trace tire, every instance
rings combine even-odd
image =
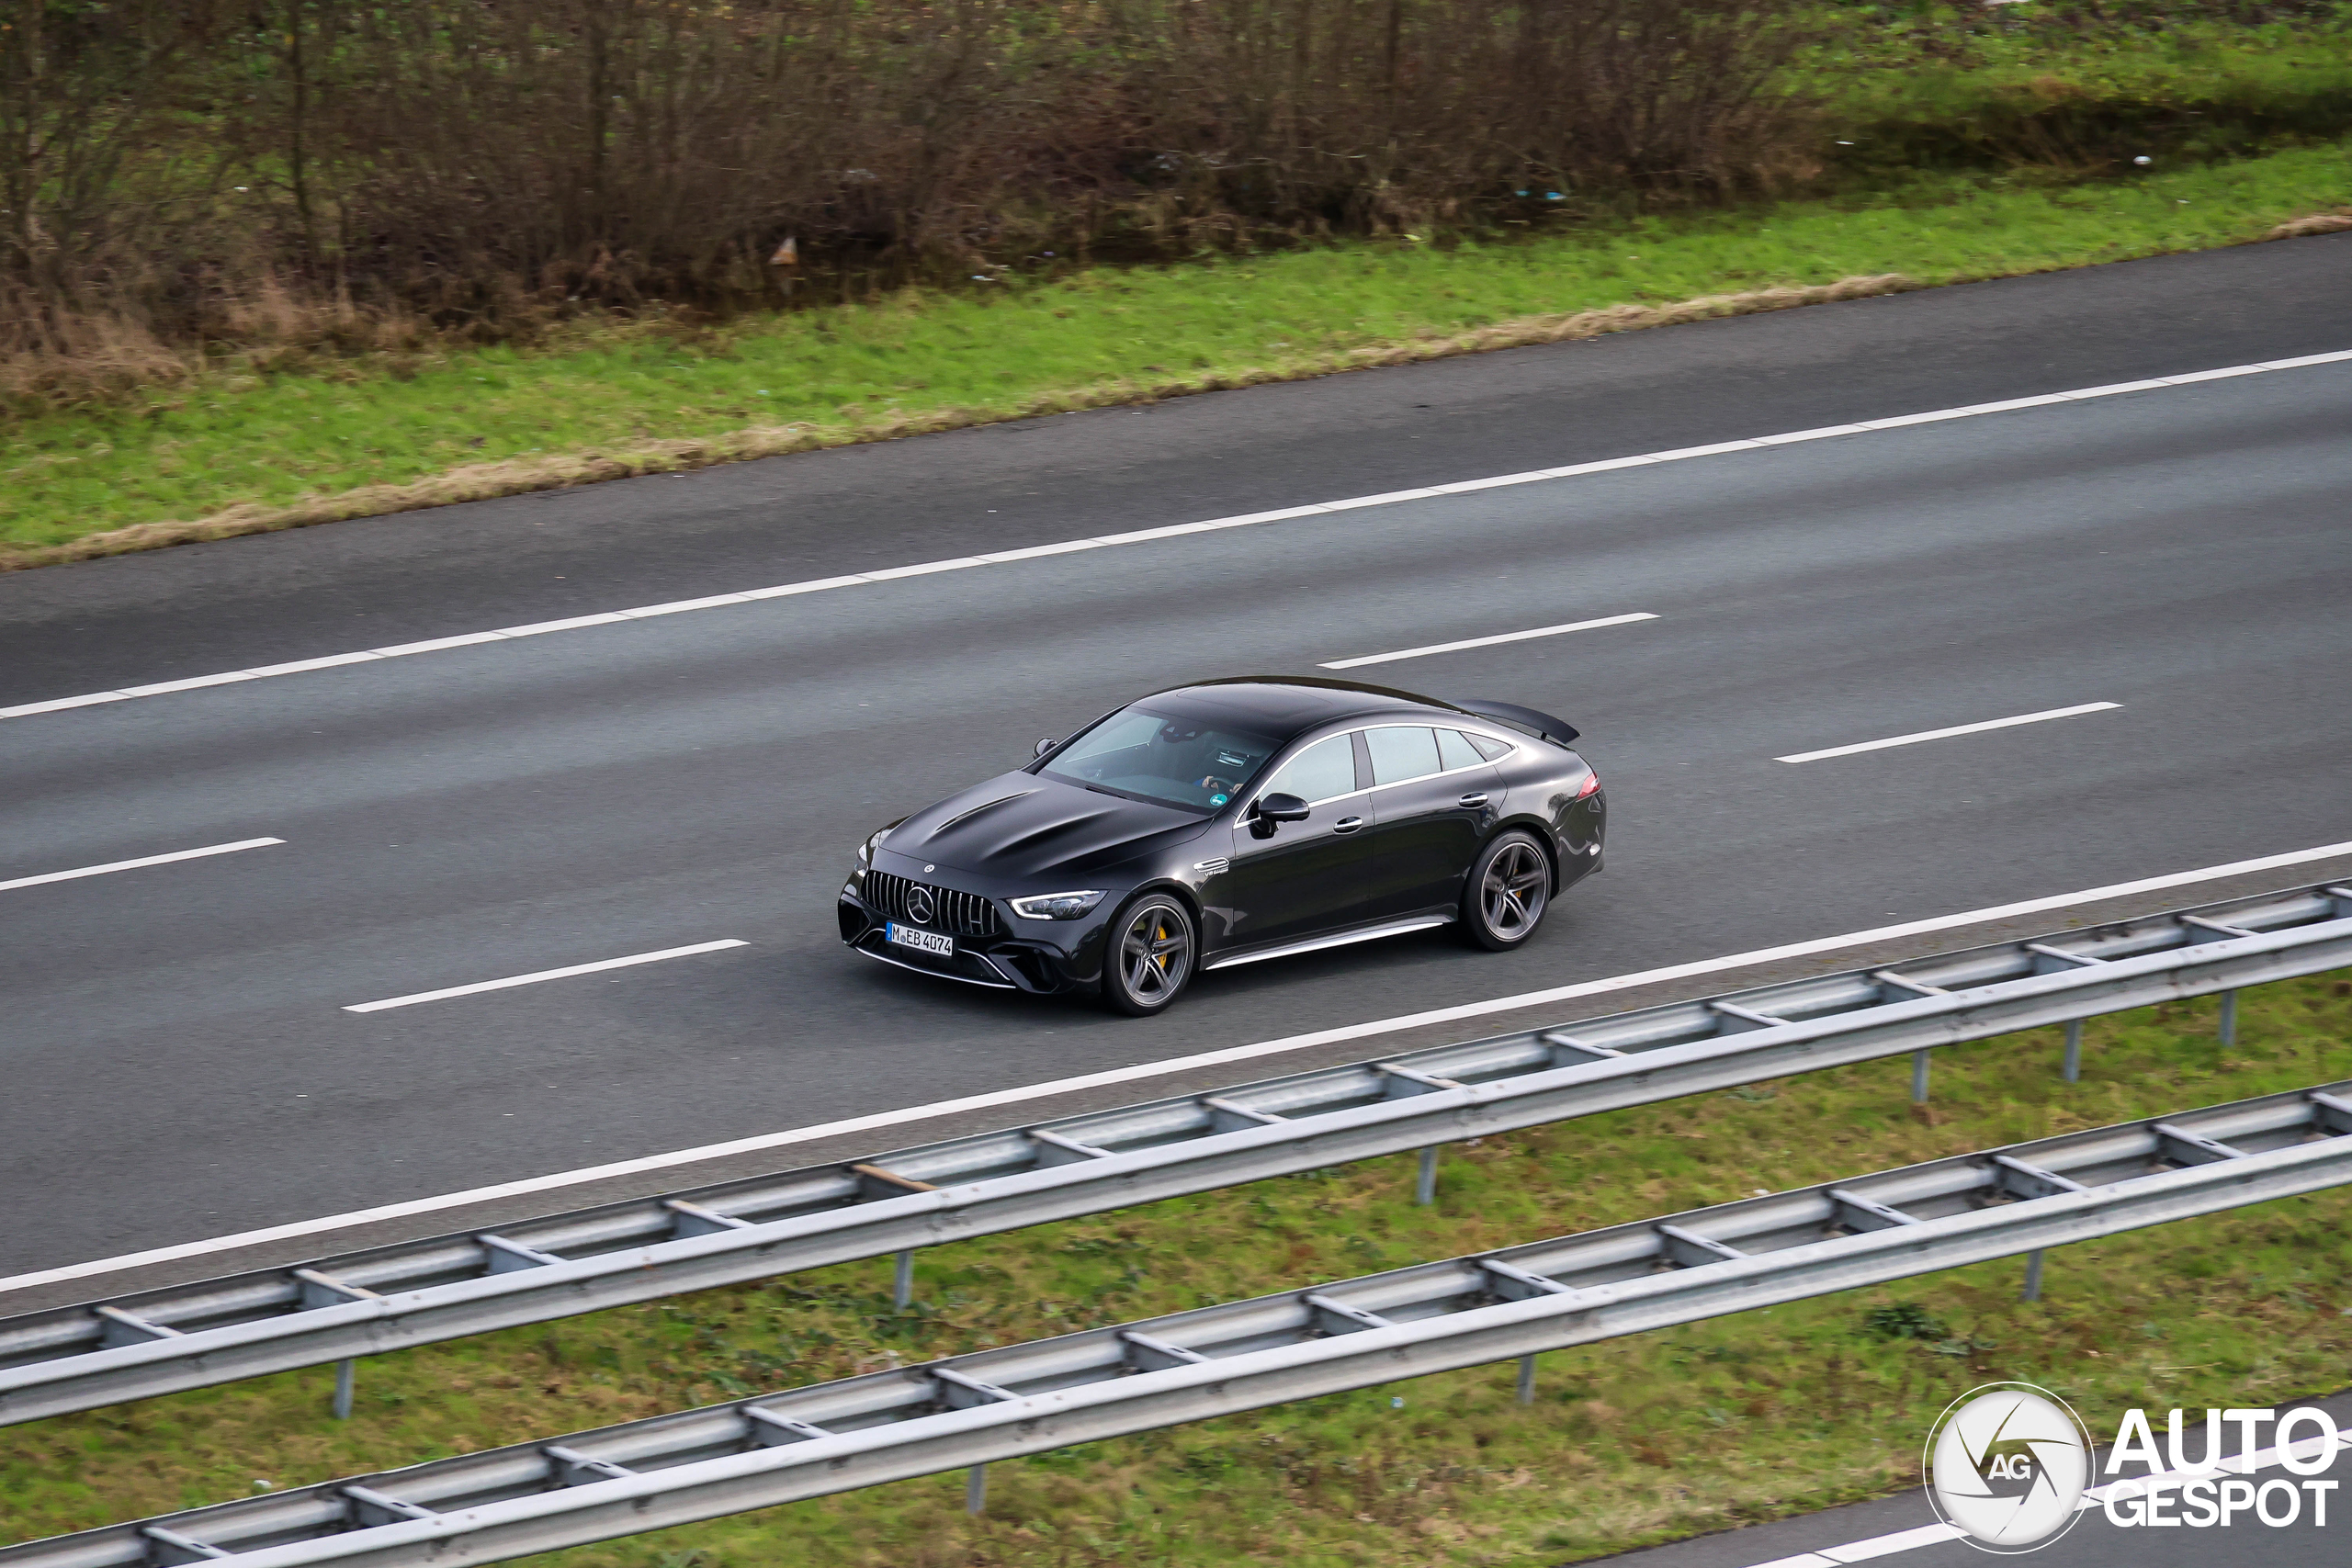
[[[1185,904],[1169,894],[1147,893],[1121,908],[1108,927],[1103,964],[1102,998],[1111,1010],[1131,1017],[1149,1016],[1167,1010],[1185,990],[1197,965],[1199,944],[1197,926]]]
[[[1548,908],[1552,886],[1551,866],[1537,840],[1525,830],[1512,829],[1495,836],[1476,855],[1465,880],[1459,925],[1467,941],[1489,952],[1510,951],[1523,944],[1532,936]]]

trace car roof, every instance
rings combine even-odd
[[[1436,714],[1460,714],[1464,711],[1443,701],[1388,688],[1312,677],[1249,676],[1201,682],[1155,694],[1140,704],[1196,717],[1226,721],[1283,739],[1325,722],[1371,713],[1419,708]]]

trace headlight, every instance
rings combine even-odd
[[[875,832],[858,847],[856,853],[856,864],[862,870],[869,866],[874,853],[887,836],[888,828]]]
[[[1010,899],[1011,906],[1018,916],[1030,919],[1073,919],[1082,917],[1095,908],[1105,896],[1102,890],[1081,890]]]

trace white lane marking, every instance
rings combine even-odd
[[[343,1010],[357,1013],[367,1013],[661,961],[749,945],[741,939],[722,940],[605,960],[345,1006]]]
[[[1947,1524],[1934,1524],[1752,1564],[1749,1568],[1824,1568],[1858,1562],[1962,1538],[1965,1532]],[[2076,1506],[2077,1513],[2104,1506],[2111,1495],[2143,1495],[2149,1490],[2173,1487],[2210,1472],[2178,1470],[2124,1479],[2088,1488]],[[2281,1462],[2283,1450],[2275,1446],[2246,1455],[2231,1456],[2219,1463],[2220,1472],[2236,1474],[2251,1473]],[[2352,1448],[2352,1433],[2341,1433],[2333,1444],[2323,1437],[2301,1439],[2284,1451],[2298,1460],[2310,1460],[2332,1447]]]
[[[1949,1524],[1935,1523],[1865,1540],[1825,1549],[1821,1554],[1830,1562],[1838,1564],[1849,1564],[1964,1538],[1966,1532]]]
[[[1567,633],[1653,620],[1660,617],[1653,613],[1632,613],[1618,615],[1421,647],[1327,662],[1318,667],[1329,670],[1340,670],[1545,637]]]
[[[1798,763],[1871,751],[2109,710],[2120,709],[2121,704],[2104,701],[1904,735],[1881,739],[1777,757],[1783,763]]]
[[[1047,1098],[1192,1070],[1272,1056],[1316,1046],[1625,989],[2107,899],[2352,855],[2352,840],[1769,948],[1080,1076],[487,1186],[0,1279],[0,1293],[41,1285],[601,1180]]]
[[[2225,378],[2299,369],[2352,360],[2352,349],[2235,367],[1651,453],[1044,545],[433,639],[203,677],[0,707],[0,719],[17,718],[175,691],[514,638],[868,584],[942,571],[959,570],[1403,502],[1739,452],[2020,410],[2048,407]]]
[[[270,836],[56,872],[47,873],[0,882],[0,892],[43,884],[54,883],[281,844],[286,841]]]

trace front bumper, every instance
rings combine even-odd
[[[949,931],[909,919],[867,897],[862,874],[843,886],[836,907],[843,943],[866,956],[916,972],[982,986],[1045,996],[1098,988],[1104,933],[1115,897],[1108,897],[1084,919],[1069,921],[1033,921],[1014,919],[1001,900],[989,898],[994,931]],[[952,956],[941,957],[887,941],[887,924],[892,920],[950,936],[956,947]],[[932,886],[952,886],[934,876]]]

